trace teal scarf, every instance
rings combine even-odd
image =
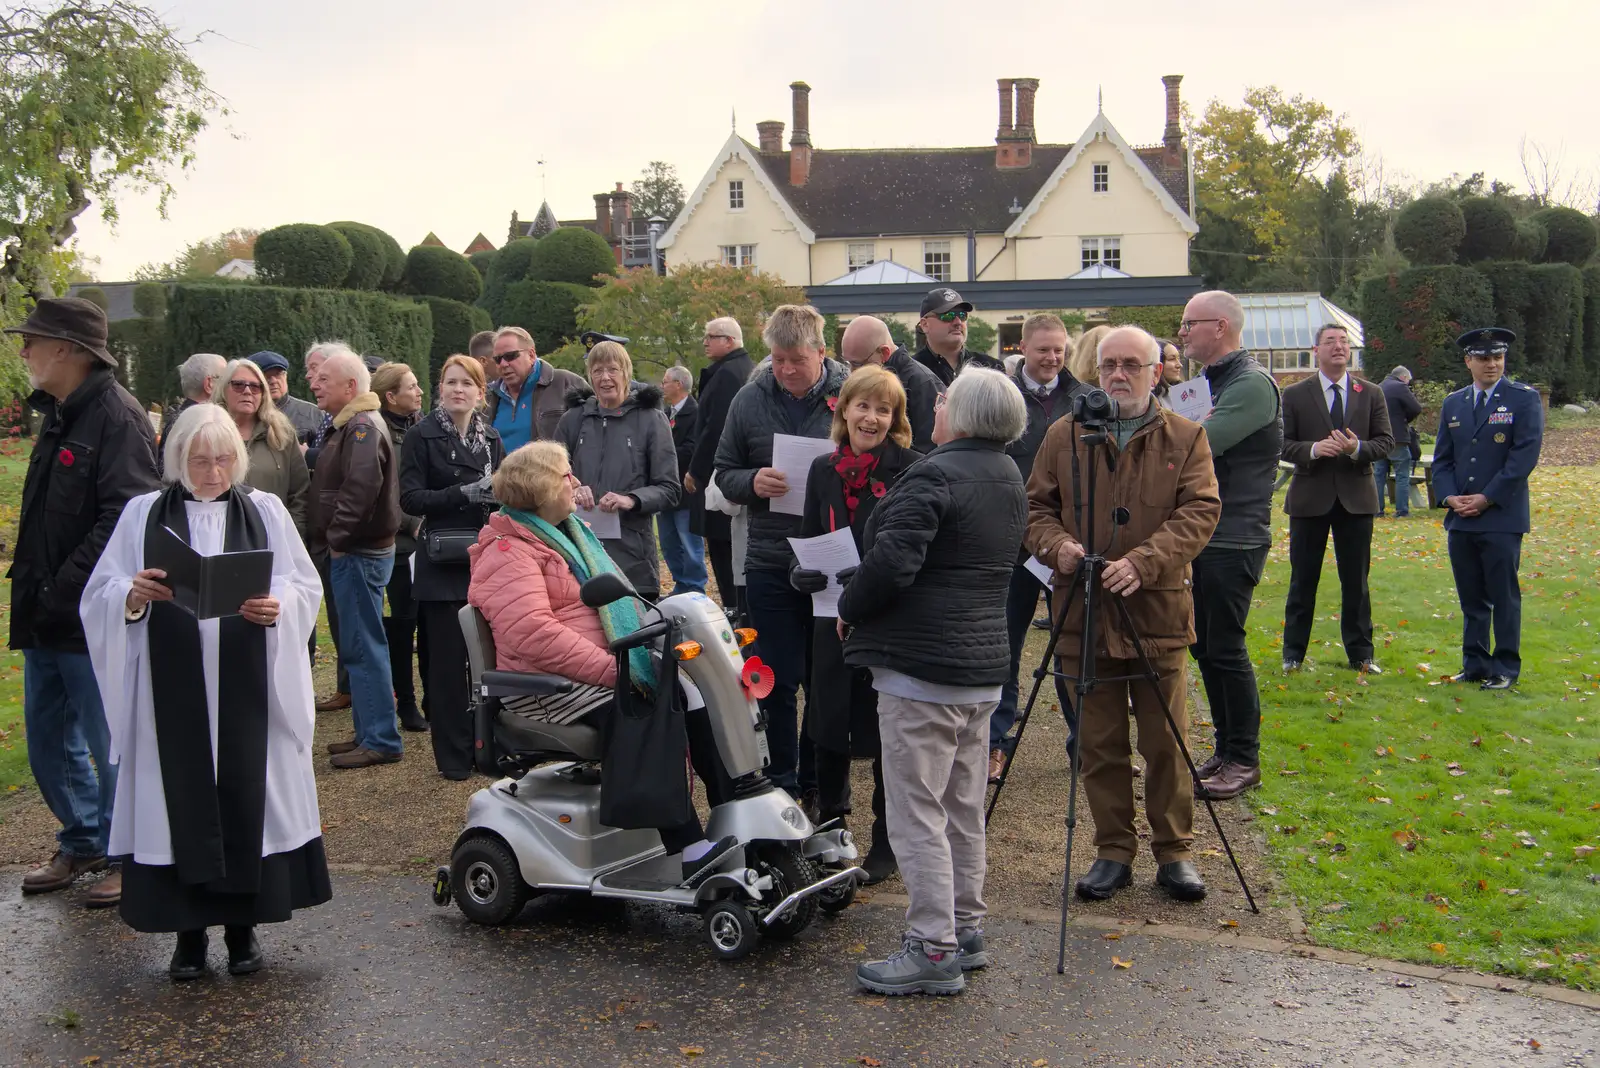
[[[533,533],[538,540],[558,553],[581,585],[597,573],[622,573],[589,528],[574,513],[558,527],[529,512],[503,505],[501,511]],[[626,597],[597,609],[608,642],[632,633],[641,628],[634,598]],[[629,675],[633,684],[648,693],[653,693],[655,674],[648,649],[641,647],[629,651]]]

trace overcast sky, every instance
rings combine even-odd
[[[1038,76],[1036,127],[1040,141],[1072,141],[1093,118],[1099,88],[1111,121],[1134,145],[1159,141],[1164,122],[1161,74],[1184,74],[1183,95],[1198,114],[1212,97],[1236,104],[1247,87],[1272,84],[1313,97],[1346,115],[1368,150],[1381,153],[1389,169],[1421,180],[1476,171],[1520,183],[1519,138],[1564,145],[1569,170],[1600,170],[1600,131],[1591,81],[1593,43],[1600,38],[1600,3],[1556,0],[1350,0],[1333,5],[1284,0],[1126,3],[833,0],[722,3],[616,0],[607,3],[403,0],[177,0],[161,10],[183,32],[216,31],[193,51],[232,112],[201,137],[195,167],[179,178],[167,220],[159,218],[154,198],[126,197],[114,232],[92,211],[81,219],[81,250],[99,258],[101,280],[125,279],[142,262],[170,259],[188,243],[234,228],[352,219],[377,224],[409,248],[431,230],[459,251],[480,231],[501,245],[512,209],[531,219],[540,205],[542,158],[546,195],[559,218],[589,216],[593,194],[633,180],[650,159],[671,161],[691,191],[727,135],[736,110],[739,131],[753,143],[758,119],[791,120],[788,82],[810,83],[812,142],[819,148],[992,144],[997,120],[996,77]]]

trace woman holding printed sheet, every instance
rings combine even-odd
[[[800,535],[809,538],[843,529],[851,531],[859,559],[865,529],[878,501],[920,454],[908,449],[912,437],[904,388],[893,373],[875,364],[852,371],[840,392],[830,431],[835,451],[814,461],[808,476]],[[850,760],[870,758],[873,762],[873,840],[865,864],[868,886],[894,874],[896,866],[886,824],[877,716],[877,700],[869,671],[846,666],[834,616],[816,618],[813,627],[813,656],[804,731],[815,747],[819,818],[824,822],[851,813]],[[830,575],[796,566],[789,573],[794,590],[809,594],[826,588]]]

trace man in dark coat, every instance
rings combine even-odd
[[[935,403],[945,387],[933,372],[912,358],[903,347],[895,345],[886,324],[873,316],[858,316],[847,325],[838,343],[839,356],[852,370],[870,363],[880,364],[897,376],[907,395],[907,415],[912,431],[912,450],[924,454],[935,448],[932,438]]]
[[[1411,389],[1412,373],[1404,365],[1396,365],[1380,385],[1386,401],[1394,443],[1387,457],[1375,459],[1373,465],[1378,498],[1378,517],[1384,517],[1386,492],[1390,483],[1391,470],[1393,475],[1395,514],[1398,519],[1409,516],[1411,474],[1415,463],[1420,461],[1420,440],[1414,425],[1421,411],[1421,405]]]
[[[692,497],[686,490],[677,507],[659,513],[657,523],[662,555],[674,580],[673,593],[694,592],[704,594],[706,583],[705,547],[702,538],[691,531]],[[668,368],[663,377],[662,393],[681,476],[685,474],[692,458],[696,440],[698,405],[690,390],[692,379],[687,369],[680,365]]]
[[[1328,537],[1332,535],[1341,588],[1340,630],[1349,665],[1358,672],[1382,673],[1373,658],[1369,576],[1373,517],[1379,506],[1370,466],[1375,459],[1387,456],[1393,444],[1386,400],[1380,388],[1348,372],[1350,349],[1346,330],[1334,323],[1318,329],[1315,346],[1318,373],[1287,388],[1282,395],[1284,434],[1282,457],[1296,465],[1284,506],[1289,518],[1291,575],[1286,605],[1282,655],[1284,672],[1297,671],[1306,657]]]
[[[704,508],[704,492],[713,472],[719,443],[732,400],[753,373],[755,364],[743,346],[742,329],[736,320],[725,316],[707,322],[703,347],[711,363],[701,377],[694,447],[683,483],[685,492],[691,495],[691,532],[702,535],[724,608],[742,612],[735,591],[740,588],[733,573],[731,520],[728,515]]]
[[[944,386],[948,386],[965,366],[971,364],[1004,372],[1004,363],[987,355],[966,350],[967,320],[974,307],[953,289],[941,287],[929,291],[921,303],[919,324],[927,343],[915,356],[915,360],[934,373]]]
[[[183,412],[197,404],[210,402],[218,379],[226,369],[226,360],[220,355],[209,353],[195,353],[178,366],[179,385],[184,399],[165,410],[156,440],[157,446],[156,464],[159,475],[163,465],[160,450],[172,425]]]
[[[81,298],[41,299],[23,325],[5,331],[23,335],[22,357],[35,390],[28,403],[44,415],[24,485],[12,570],[10,647],[24,653],[24,718],[30,767],[45,801],[62,825],[54,857],[23,877],[24,894],[62,890],[82,874],[105,868],[117,770],[110,758],[108,729],[79,614],[80,596],[128,500],[158,488],[154,436],[147,413],[114,378],[115,359],[107,352],[107,321],[101,308]],[[94,907],[115,906],[121,899],[121,872],[115,870],[90,891],[86,904]]]

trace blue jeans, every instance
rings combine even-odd
[[[663,557],[674,580],[673,593],[705,592],[707,579],[704,542],[700,536],[691,533],[689,528],[690,508],[680,508],[656,514],[656,527]]]
[[[767,736],[772,760],[766,774],[776,784],[792,793],[817,785],[813,761],[802,759],[798,726],[798,690],[810,677],[810,650],[813,625],[811,597],[792,589],[786,572],[775,570],[749,570],[746,574],[750,617],[758,634],[756,650],[775,675],[773,692],[760,703],[768,721]]]
[[[1021,564],[1014,566],[1008,591],[1006,611],[1008,637],[1010,645],[1010,667],[999,701],[990,719],[989,749],[1009,750],[1014,746],[1014,740],[1006,737],[1017,719],[1022,701],[1020,674],[1023,649],[1044,585]],[[1068,746],[1076,729],[1076,716],[1068,684],[1058,676],[1053,681],[1061,710],[1069,725]],[[1026,687],[1031,693],[1033,668],[1038,665],[1031,664],[1028,671]],[[1055,658],[1054,670],[1061,670],[1059,658]],[[1076,671],[1078,666],[1074,663],[1070,669]]]
[[[118,769],[109,762],[109,734],[101,698],[88,654],[44,649],[24,650],[24,716],[29,764],[44,800],[63,828],[56,835],[61,851],[75,857],[98,857],[106,855]]]
[[[1392,450],[1388,457],[1375,460],[1373,467],[1379,505],[1378,514],[1382,516],[1385,506],[1386,492],[1390,484],[1391,468],[1395,487],[1393,497],[1396,517],[1409,516],[1410,496],[1410,480],[1414,464],[1409,445],[1399,445]]]
[[[395,753],[402,752],[382,611],[384,594],[394,566],[394,557],[348,554],[330,559],[331,584],[338,609],[339,645],[348,669],[355,735],[358,746],[374,752]]]

